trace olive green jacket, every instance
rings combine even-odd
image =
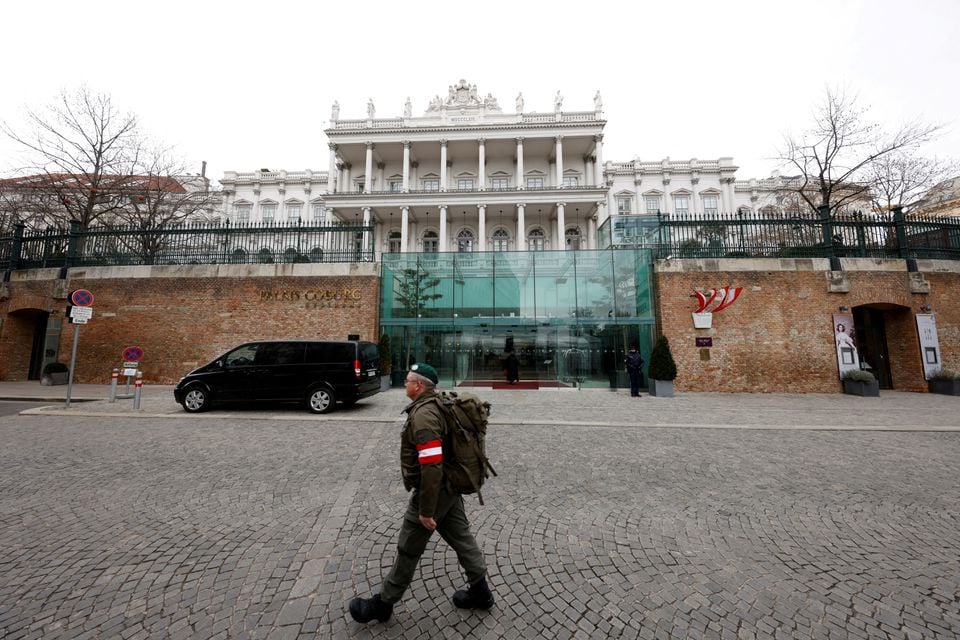
[[[419,515],[433,518],[443,483],[443,472],[442,455],[424,455],[442,446],[444,419],[438,403],[434,401],[438,395],[435,391],[426,391],[403,410],[408,414],[401,436],[401,470],[405,490],[419,490]]]

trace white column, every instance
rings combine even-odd
[[[479,190],[485,190],[486,181],[485,168],[485,139],[481,138],[477,140],[479,144],[478,161],[478,170]]]
[[[380,190],[383,191],[389,190],[385,180],[385,163],[381,162],[377,164],[378,183],[380,186]]]
[[[371,207],[363,207],[363,227],[370,227],[371,215]],[[365,251],[367,247],[370,246],[370,231],[364,231],[363,236],[363,248]]]
[[[595,185],[599,186],[603,184],[603,171],[602,148],[603,135],[598,135],[594,137],[595,145],[595,162],[594,166],[595,172]]]
[[[525,204],[517,204],[517,225],[516,240],[514,250],[517,251],[521,251],[526,249],[525,233]]]
[[[516,140],[516,188],[521,189],[525,189],[524,166],[524,158],[523,137],[518,137]]]
[[[440,139],[440,191],[447,191],[447,139]]]
[[[439,251],[444,252],[448,251],[448,222],[447,218],[448,214],[448,209],[447,205],[439,205],[440,212]]]
[[[374,143],[370,142],[366,142],[365,174],[364,185],[364,193],[372,193],[373,173],[373,155]]]
[[[352,187],[351,182],[351,163],[344,163],[344,175],[343,182],[344,188],[340,190],[343,192],[350,192]]]
[[[486,205],[478,205],[478,250],[479,251],[486,251]]]
[[[557,188],[562,188],[563,184],[563,159],[562,155],[563,151],[562,142],[562,136],[555,136],[556,145],[555,143],[556,163],[556,184]]]
[[[565,237],[565,203],[557,203],[557,234],[558,250],[566,250]]]
[[[596,249],[597,215],[587,217],[587,249],[592,250]]]
[[[401,253],[405,253],[408,252],[408,242],[409,234],[408,230],[409,224],[409,207],[401,207]]]
[[[330,143],[328,144],[329,152],[329,164],[327,186],[327,193],[336,193],[337,175],[337,168],[336,155],[337,145]]]
[[[403,180],[402,189],[404,193],[409,191],[410,161],[410,141],[403,141]]]

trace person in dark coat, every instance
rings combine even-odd
[[[630,379],[631,391],[631,396],[636,397],[640,397],[639,391],[641,380],[643,360],[636,345],[632,345],[624,361]]]
[[[509,384],[516,384],[519,379],[519,362],[515,352],[510,350],[504,362],[504,373]]]

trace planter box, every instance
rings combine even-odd
[[[381,381],[380,390],[385,391],[392,387],[392,375],[381,375]]]
[[[930,379],[928,383],[930,393],[935,393],[956,396],[960,396],[960,380]]]
[[[657,397],[674,397],[673,386],[673,381],[666,381],[649,378],[648,391],[649,395]]]
[[[68,380],[69,372],[56,372],[42,375],[41,380],[41,385],[50,386],[67,384]]]
[[[871,383],[848,380],[843,380],[843,390],[845,394],[855,395],[865,397],[879,397],[879,382],[875,381]]]

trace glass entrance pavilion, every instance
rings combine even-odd
[[[409,362],[424,361],[436,366],[443,386],[495,384],[505,382],[505,359],[511,351],[519,361],[519,382],[539,387],[585,386],[590,387],[625,386],[624,355],[632,344],[637,344],[647,362],[655,322],[651,288],[652,254],[647,249],[607,249],[592,251],[572,251],[384,254],[382,262],[381,285],[381,328],[391,339],[395,380],[402,378]]]

